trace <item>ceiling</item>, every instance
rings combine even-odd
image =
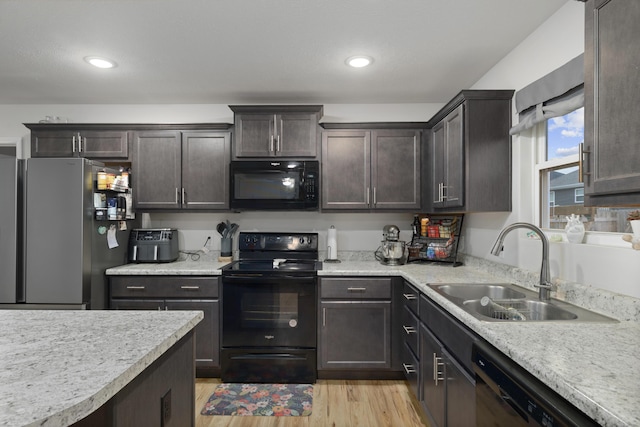
[[[397,103],[445,103],[461,89],[470,87],[494,65],[569,0],[187,0],[0,0],[0,104],[142,104]],[[82,60],[91,55],[104,56],[116,60],[118,67],[108,70],[95,69]],[[362,70],[345,66],[345,58],[358,54],[373,56],[374,64]]]

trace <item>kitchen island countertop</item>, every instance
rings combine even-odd
[[[202,311],[124,311],[0,310],[0,400],[0,426],[66,426],[84,418],[98,409],[121,390],[197,325],[203,317]]]
[[[621,312],[621,304],[625,305],[626,312],[631,312],[635,320],[615,323],[535,322],[504,323],[480,321],[431,289],[427,283],[491,283],[518,282],[505,279],[486,270],[468,266],[453,267],[449,264],[412,264],[400,266],[385,266],[375,261],[344,261],[340,263],[325,263],[318,273],[319,277],[338,276],[401,276],[471,329],[603,426],[640,426],[640,323],[637,319],[640,308],[640,300],[604,291],[602,297],[595,297],[601,313],[614,317]],[[219,268],[225,265],[220,263],[206,263],[209,267],[192,268],[196,262],[181,262],[180,268],[168,269],[166,265],[156,266],[145,264],[146,269],[124,266],[108,269],[107,274],[129,275],[144,274],[154,275],[161,274],[200,274],[207,269]],[[217,270],[211,275],[218,275],[222,273]],[[591,289],[590,298],[594,299]]]

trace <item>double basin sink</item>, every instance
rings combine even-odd
[[[586,322],[617,322],[617,320],[559,300],[540,301],[536,292],[510,284],[493,284],[477,283],[475,284],[429,284],[428,286],[479,320],[495,322],[529,321],[563,321]]]

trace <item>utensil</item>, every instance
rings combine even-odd
[[[217,225],[216,229],[220,235],[224,238],[225,237],[224,232],[225,234],[225,224],[222,222]]]
[[[230,237],[232,237],[238,229],[239,225],[235,223],[233,223],[232,222],[231,227],[227,235]]]

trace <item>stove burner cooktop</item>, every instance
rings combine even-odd
[[[276,274],[285,272],[292,274],[297,272],[304,273],[314,272],[322,269],[322,262],[318,260],[318,233],[305,233],[241,232],[239,236],[239,255],[240,259],[222,268],[223,275],[227,275],[243,273],[265,273]]]
[[[282,271],[282,272],[301,271],[316,271],[322,269],[322,262],[315,260],[294,260],[290,259],[284,260],[278,259],[276,260],[242,260],[236,261],[222,268],[223,272],[231,273],[244,272],[271,272],[276,273]]]

